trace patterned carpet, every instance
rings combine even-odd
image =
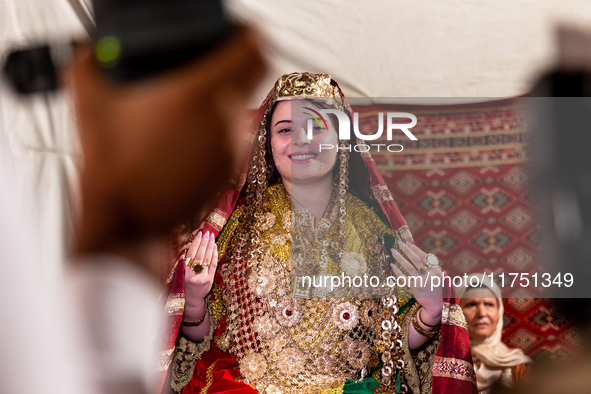
[[[422,249],[436,254],[444,260],[444,268],[450,275],[461,275],[465,272],[535,272],[539,269],[536,254],[539,238],[536,209],[529,190],[527,135],[525,131],[524,109],[518,100],[504,100],[473,105],[441,107],[395,106],[358,106],[353,109],[360,113],[359,122],[361,133],[374,134],[378,127],[378,112],[410,112],[417,116],[419,123],[411,130],[419,141],[411,141],[400,132],[391,143],[385,140],[378,142],[402,144],[404,152],[396,153],[370,151],[410,227],[416,242]],[[505,298],[504,340],[509,346],[521,348],[536,360],[546,359],[560,363],[574,354],[579,343],[578,332],[567,319],[531,289],[506,287],[502,292]]]

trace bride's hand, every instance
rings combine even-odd
[[[205,297],[211,289],[213,282],[218,262],[218,253],[215,241],[214,234],[207,231],[203,236],[200,231],[195,237],[187,253],[185,260],[185,283],[186,303],[192,305],[203,305]],[[201,264],[202,269],[199,273],[199,268],[195,268],[195,264]]]
[[[431,281],[430,277],[437,276],[442,277],[443,271],[439,266],[435,267],[430,267],[425,264],[425,259],[426,253],[410,242],[406,243],[398,241],[401,251],[407,256],[408,260],[394,249],[391,249],[393,256],[398,263],[407,271],[409,275],[405,275],[400,268],[393,264],[391,264],[394,273],[398,276],[403,276],[407,278],[406,282],[413,294],[415,298],[424,309],[421,315],[422,319],[429,325],[436,325],[441,322],[441,318],[443,305],[442,288],[438,286],[431,289]],[[423,280],[409,280],[409,276],[420,277]]]

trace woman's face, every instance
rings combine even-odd
[[[499,318],[499,311],[500,307],[498,299],[493,295],[491,291],[485,288],[473,289],[468,290],[460,301],[461,306],[467,322],[468,330],[470,340],[480,342],[493,334],[497,326]]]
[[[322,121],[320,126],[313,119],[313,138],[308,140],[307,129],[307,120],[313,118],[305,113],[312,113],[308,108],[312,108],[316,111],[320,110],[314,104],[308,101],[295,99],[282,101],[277,104],[271,119],[271,150],[276,167],[284,182],[296,183],[301,182],[311,183],[320,180],[326,180],[332,182],[332,170],[336,162],[338,139],[337,132],[330,118],[325,116],[327,129]],[[324,145],[320,148],[320,144],[331,144],[333,148],[329,149]]]

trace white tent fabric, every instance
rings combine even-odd
[[[457,101],[476,101],[472,98],[519,96],[526,93],[535,77],[554,63],[556,56],[555,28],[558,23],[574,24],[591,28],[591,3],[585,0],[476,0],[424,1],[382,0],[361,1],[349,0],[290,1],[258,0],[228,0],[228,7],[236,18],[255,24],[266,35],[272,48],[267,54],[272,67],[267,82],[262,85],[255,102],[260,103],[276,78],[283,73],[302,71],[329,73],[337,80],[347,96],[381,98],[399,97],[398,102],[408,102],[408,97],[448,97],[469,98]]]

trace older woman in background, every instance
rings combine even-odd
[[[501,341],[504,311],[500,287],[488,277],[480,275],[469,276],[467,283],[470,283],[470,277],[477,277],[480,285],[479,287],[464,287],[456,289],[467,324],[479,394],[486,394],[496,382],[505,387],[511,387],[524,376],[532,360],[520,349],[510,349]]]

